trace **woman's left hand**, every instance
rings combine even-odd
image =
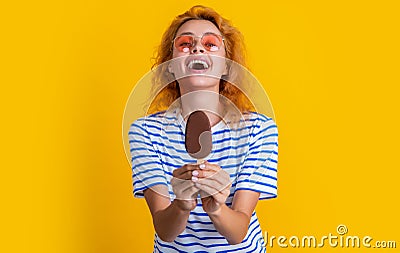
[[[201,190],[200,193],[203,207],[204,211],[210,214],[215,213],[220,210],[221,206],[225,204],[226,200],[230,193],[231,183],[230,176],[226,171],[222,170],[220,166],[216,164],[212,164],[207,162],[200,165],[200,169],[193,171],[193,175],[192,180],[197,188]]]

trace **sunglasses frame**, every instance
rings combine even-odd
[[[198,40],[196,39],[200,38],[199,42],[200,42],[203,47],[209,52],[216,52],[220,50],[224,44],[225,39],[224,38],[223,36],[212,32],[209,32],[205,33],[201,36],[196,36],[193,34],[185,34],[185,33],[178,36],[173,39],[172,43],[172,47],[177,49],[179,52],[183,52],[179,50],[175,44],[176,39],[181,38],[179,37],[186,36],[193,37],[196,43],[195,46],[198,42]],[[219,47],[217,51],[210,51],[206,49],[206,47],[201,42],[204,36],[206,36],[207,35],[213,35],[220,39],[221,41],[221,47]],[[191,50],[192,47],[188,49]]]

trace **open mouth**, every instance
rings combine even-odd
[[[209,68],[209,64],[205,61],[200,59],[193,59],[195,60],[191,60],[188,65],[187,65],[189,69],[200,70],[205,70]]]

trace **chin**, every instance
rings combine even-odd
[[[220,80],[213,77],[197,76],[192,76],[188,77],[185,77],[178,81],[181,87],[187,89],[185,90],[200,89],[214,89],[218,90]]]

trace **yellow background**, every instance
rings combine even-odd
[[[2,237],[0,252],[151,252],[153,239],[152,222],[144,200],[133,199],[130,168],[124,154],[121,129],[125,103],[136,82],[149,70],[154,49],[159,44],[162,33],[173,18],[200,1],[25,1],[1,4],[1,70],[2,202]],[[399,7],[396,1],[342,1],[204,1],[200,3],[213,7],[237,26],[245,36],[251,70],[265,87],[274,107],[279,131],[279,191],[277,199],[259,202],[257,209],[263,230],[272,235],[311,235],[320,236],[335,233],[337,224],[346,224],[350,235],[370,236],[377,240],[396,240],[399,249],[399,137]],[[367,252],[367,249],[334,249],[327,247],[323,249],[285,249],[274,247],[268,252]]]

